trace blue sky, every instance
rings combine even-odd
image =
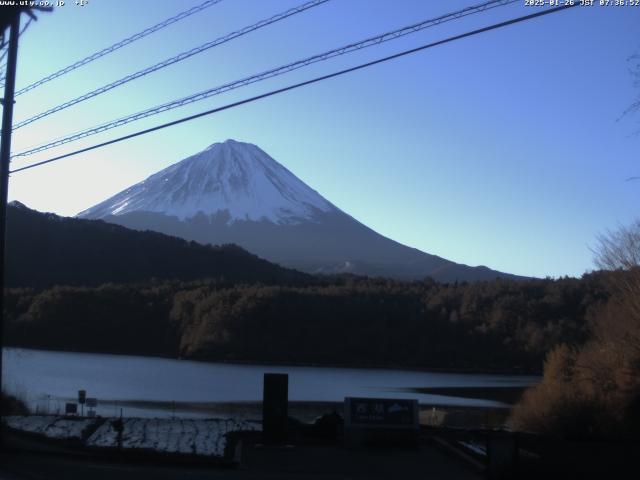
[[[619,117],[640,92],[634,88],[628,58],[640,50],[640,7],[593,7],[576,8],[435,48],[417,54],[79,156],[11,176],[9,196],[39,210],[71,216],[212,143],[230,138],[255,143],[337,206],[380,233],[408,245],[462,263],[531,276],[577,276],[593,268],[591,250],[597,234],[629,222],[639,214],[640,183],[625,179],[639,175],[640,117]],[[335,0],[255,32],[15,131],[13,152],[65,134],[342,45],[481,2],[477,1]],[[168,57],[299,4],[304,0],[225,0],[219,4],[17,98],[14,119],[18,121]],[[202,1],[198,0],[91,0],[82,8],[68,0],[66,5],[32,23],[21,39],[17,84],[18,88]],[[522,2],[438,26],[394,41],[275,78],[15,162],[16,167],[137,130],[489,24],[536,11]]]

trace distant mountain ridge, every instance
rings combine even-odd
[[[122,283],[147,281],[151,278],[169,280],[221,279],[233,283],[306,284],[315,282],[311,276],[275,265],[252,254],[235,245],[211,246],[202,245],[154,232],[141,232],[100,221],[61,217],[54,214],[37,212],[18,202],[13,202],[8,205],[7,218],[7,250],[6,271],[8,287],[46,287],[54,285],[74,285],[91,286],[109,282]]]
[[[234,243],[261,257],[284,266],[312,273],[349,273],[405,279],[433,278],[440,281],[472,281],[491,280],[497,277],[518,278],[483,266],[473,267],[456,263],[398,243],[377,233],[342,211],[311,188],[257,146],[232,140],[210,145],[206,149],[152,175],[145,180],[78,214],[79,218],[100,219],[134,229],[155,231],[206,244]]]

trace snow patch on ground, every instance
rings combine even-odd
[[[5,423],[12,429],[43,435],[48,438],[59,439],[76,439],[81,440],[85,431],[95,423],[96,419],[72,419],[53,416],[11,416],[4,418]]]
[[[9,416],[2,419],[10,428],[36,434],[43,434],[47,427],[55,421],[58,418],[54,416]]]
[[[459,441],[458,443],[477,454],[482,456],[486,456],[487,454],[486,450],[486,446],[477,442],[465,441]]]
[[[83,433],[95,423],[94,419],[73,420],[61,418],[57,420],[46,429],[44,433],[47,437],[52,438],[77,439],[83,439]]]
[[[107,419],[85,440],[83,435],[91,427],[96,425],[101,419],[74,419],[51,416],[13,416],[4,418],[5,423],[12,429],[42,435],[48,438],[84,440],[84,444],[89,447],[106,448],[118,448],[134,450],[145,450],[166,453],[175,453],[214,457],[223,457],[230,433],[244,431],[259,431],[262,427],[256,422],[232,419],[151,419],[145,418]]]
[[[118,437],[118,432],[112,423],[115,420],[107,420],[86,440],[85,444],[90,447],[109,448],[117,447]]]

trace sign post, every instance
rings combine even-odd
[[[84,406],[86,399],[86,390],[79,390],[78,393],[78,402],[81,406],[81,416],[84,416]]]
[[[87,416],[92,418],[95,417],[96,412],[95,411],[95,410],[97,406],[97,399],[93,397],[89,397],[91,398],[86,398],[86,404],[88,409]]]
[[[65,415],[77,415],[77,404],[72,402],[69,402],[65,403]]]
[[[417,399],[395,399],[346,397],[344,407],[345,446],[350,447],[369,445],[391,445],[417,447],[419,438],[419,412]]]
[[[274,445],[286,443],[287,437],[288,407],[288,374],[284,374],[264,373],[263,400],[263,443],[266,445]]]

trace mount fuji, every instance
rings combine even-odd
[[[473,267],[456,263],[401,244],[377,233],[342,211],[311,188],[257,146],[232,140],[216,143],[202,151],[162,170],[106,200],[78,214],[80,218],[99,219],[137,230],[151,230],[206,244],[234,243],[266,259],[286,266],[313,273],[349,273],[407,279],[420,279],[428,276],[440,281],[475,281],[514,276],[495,271],[483,266]]]

